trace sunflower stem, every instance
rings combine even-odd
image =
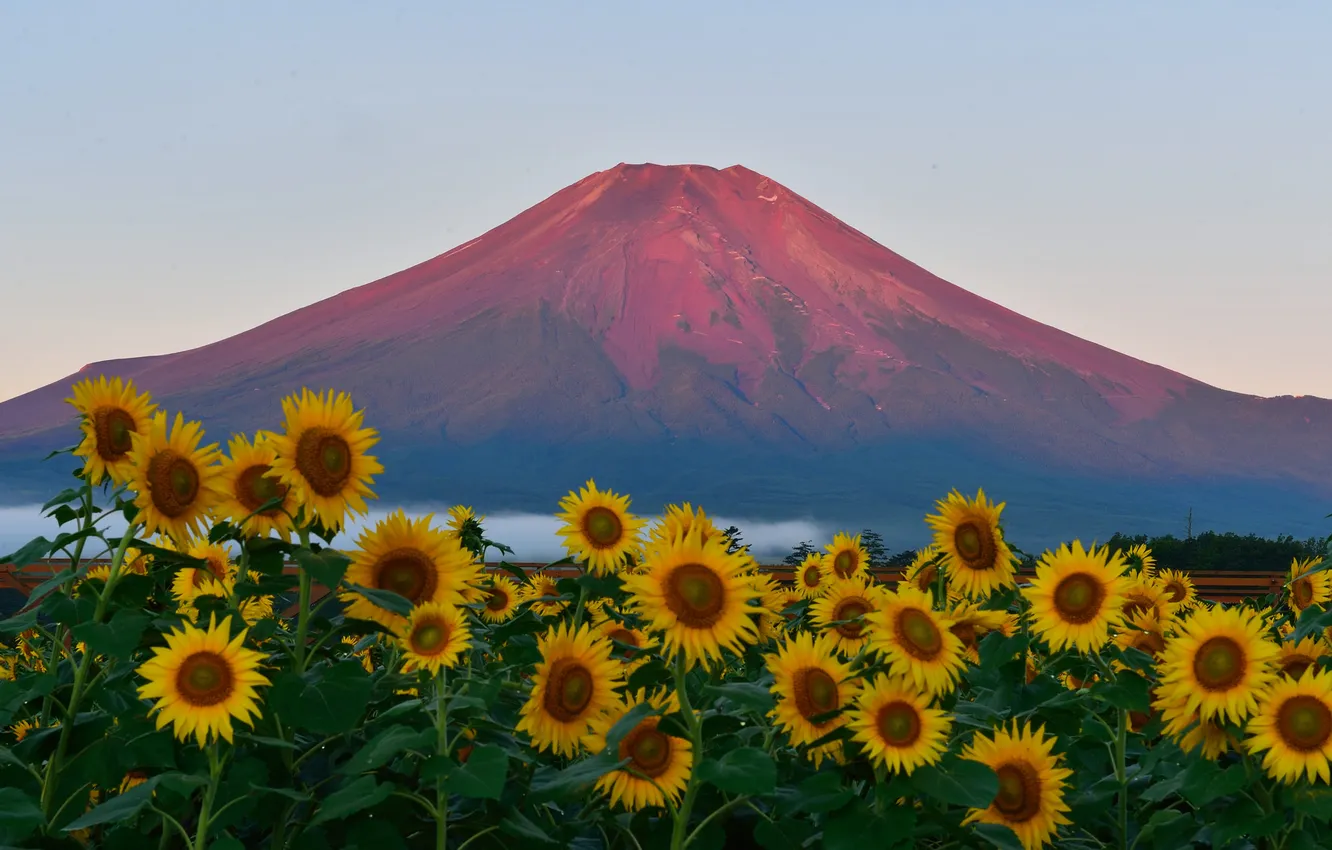
[[[1128,850],[1129,845],[1128,830],[1128,784],[1126,766],[1127,735],[1129,723],[1128,710],[1120,708],[1118,712],[1118,727],[1115,743],[1115,769],[1116,781],[1119,786],[1118,797],[1118,817],[1119,847],[1123,850]]]
[[[586,586],[580,586],[579,596],[573,620],[573,630],[576,631],[580,628],[585,610],[586,596]]]
[[[70,698],[56,749],[47,765],[41,796],[41,808],[49,829],[52,824],[52,816],[55,803],[56,781],[60,768],[68,749],[79,705],[84,693],[94,654],[88,647],[83,654],[74,675]],[[102,623],[129,544],[138,528],[138,523],[132,521],[127,524],[126,530],[113,556],[106,583],[98,600],[91,622],[98,624]]]
[[[450,750],[447,732],[448,722],[448,697],[446,692],[447,676],[446,668],[441,667],[435,679],[437,755],[442,758],[447,758]],[[436,836],[436,850],[446,850],[447,844],[448,809],[448,797],[443,776],[437,776],[436,781],[436,792],[435,813],[437,825]]]
[[[678,651],[675,659],[674,670],[675,686],[681,709],[681,713],[687,724],[693,751],[695,765],[701,764],[702,758],[702,746],[701,723],[690,702],[687,692],[685,658],[683,651]],[[671,850],[684,850],[694,836],[688,833],[688,826],[698,786],[697,768],[691,772],[684,796],[673,824]]]
[[[196,835],[193,844],[193,850],[206,850],[207,844],[207,837],[212,812],[212,808],[218,788],[221,766],[221,762],[218,752],[219,742],[215,739],[207,749],[209,764],[210,781],[202,802]]]
[[[299,674],[305,671],[307,657],[306,646],[309,622],[312,579],[308,571],[302,568],[298,571],[299,593],[296,640],[293,653],[296,672]],[[300,541],[302,548],[308,550],[310,546],[310,534],[308,525],[302,525],[299,530]]]
[[[83,532],[95,524],[93,505],[93,488],[90,480],[85,478],[85,483],[80,495],[83,503],[83,515],[79,530]],[[56,631],[57,637],[53,643],[47,665],[47,670],[54,671],[59,661],[58,654],[63,646],[65,636],[68,630],[66,624],[60,623]],[[70,570],[77,573],[88,537],[83,535],[76,543],[71,557]],[[44,699],[41,715],[41,726],[49,726],[54,695],[48,694]],[[74,579],[72,575],[64,584],[62,588],[65,595],[72,595]]]

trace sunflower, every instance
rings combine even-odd
[[[289,541],[293,518],[298,508],[292,489],[282,482],[272,468],[277,455],[274,443],[266,432],[259,432],[253,444],[243,435],[234,435],[228,444],[228,456],[222,461],[220,475],[224,496],[214,513],[230,520],[248,536],[267,537],[274,533]],[[274,505],[261,511],[264,506],[274,499],[281,500]]]
[[[166,635],[167,646],[153,648],[154,656],[139,666],[139,672],[148,682],[137,689],[140,698],[158,700],[149,712],[158,711],[157,729],[172,723],[175,737],[183,742],[192,734],[202,749],[213,736],[233,741],[232,718],[249,725],[260,713],[256,688],[270,683],[258,670],[262,656],[257,652],[244,648],[245,630],[229,640],[230,618],[225,618],[219,626],[214,616],[207,630],[187,625]]]
[[[649,630],[660,633],[663,646],[669,656],[681,652],[690,666],[702,659],[720,659],[724,648],[740,654],[744,644],[758,641],[757,629],[749,615],[749,601],[761,596],[743,576],[744,560],[736,553],[728,553],[725,540],[715,535],[704,544],[699,527],[694,527],[686,534],[649,551],[640,572],[623,577],[624,588],[630,595],[629,605],[647,622]]]
[[[357,635],[346,635],[341,640],[342,644],[351,648],[350,653],[351,657],[358,659],[361,663],[364,670],[368,673],[374,673],[375,667],[371,650],[373,644],[369,644],[360,650],[355,649],[364,637]]]
[[[448,510],[449,518],[448,524],[450,533],[461,537],[464,531],[470,526],[477,526],[486,516],[477,516],[471,506],[455,505]]]
[[[970,810],[963,823],[988,823],[1006,826],[1016,834],[1025,850],[1035,850],[1049,843],[1055,836],[1058,826],[1071,823],[1065,815],[1070,810],[1064,800],[1068,779],[1074,772],[1059,766],[1061,758],[1051,753],[1056,739],[1040,730],[1014,721],[1011,730],[999,727],[989,736],[977,734],[963,752],[961,757],[988,765],[998,776],[999,784],[996,796],[988,808]]]
[[[607,612],[609,600],[603,598],[601,599],[585,599],[584,604],[584,614],[592,624],[598,624],[610,618]]]
[[[198,422],[185,422],[183,415],[177,414],[172,427],[168,429],[166,412],[158,411],[142,430],[131,434],[132,448],[129,454],[132,465],[128,484],[136,493],[134,503],[139,510],[137,519],[143,523],[142,536],[160,532],[181,541],[201,533],[208,513],[224,496],[216,460],[219,455],[215,443],[198,448],[204,432]]]
[[[1277,664],[1280,675],[1297,680],[1301,678],[1306,670],[1316,665],[1319,659],[1328,653],[1328,648],[1325,642],[1309,635],[1297,642],[1293,640],[1286,640],[1280,643]]]
[[[1107,548],[1084,550],[1080,541],[1074,541],[1071,547],[1062,544],[1054,553],[1047,551],[1037,563],[1035,579],[1021,593],[1031,604],[1032,628],[1055,652],[1072,646],[1084,653],[1098,651],[1109,639],[1109,629],[1121,625],[1124,615],[1121,606],[1129,581],[1122,576],[1126,565],[1119,553],[1111,554]]]
[[[1121,631],[1113,637],[1112,642],[1121,649],[1136,649],[1160,660],[1166,641],[1164,625],[1150,611],[1135,616],[1130,623],[1125,624]],[[1125,669],[1121,663],[1115,662],[1111,664],[1116,670]]]
[[[778,592],[779,600],[776,609],[788,623],[788,627],[796,622],[800,615],[800,610],[791,610],[799,606],[806,605],[807,601],[806,597],[799,592],[783,585]]]
[[[840,579],[844,580],[867,574],[869,556],[861,544],[861,536],[857,535],[853,538],[842,531],[834,536],[832,543],[825,547],[825,553],[822,557],[821,570],[826,582]]]
[[[1178,704],[1182,711],[1197,711],[1202,721],[1227,717],[1238,724],[1256,708],[1258,700],[1276,676],[1274,666],[1279,653],[1278,647],[1263,636],[1264,629],[1261,619],[1251,610],[1236,608],[1223,610],[1197,611],[1179,624],[1177,635],[1168,640],[1158,668],[1162,705]]]
[[[29,719],[25,719],[17,723],[10,727],[10,732],[15,738],[16,743],[22,742],[26,736],[36,729],[40,728],[37,721]],[[58,725],[58,723],[54,723],[51,725]]]
[[[951,630],[952,620],[933,610],[930,596],[914,588],[905,587],[898,591],[885,594],[882,607],[868,615],[870,648],[878,652],[888,664],[890,674],[908,679],[919,689],[933,696],[939,696],[952,691],[965,666],[962,654],[962,642]]]
[[[1168,604],[1172,606],[1174,611],[1184,611],[1192,608],[1197,604],[1198,599],[1195,586],[1190,576],[1186,573],[1174,570],[1162,570],[1155,578]]]
[[[590,626],[584,624],[575,632],[566,624],[560,624],[537,640],[542,659],[535,667],[532,693],[522,708],[516,730],[528,733],[537,750],[551,750],[560,755],[572,756],[588,732],[591,721],[614,705],[617,699],[615,690],[622,682],[621,664],[611,656],[611,643],[595,635]]]
[[[384,472],[376,458],[365,453],[379,440],[376,430],[363,427],[363,412],[354,409],[350,396],[345,393],[314,393],[305,387],[298,396],[283,398],[284,432],[270,436],[276,455],[270,467],[281,483],[291,488],[297,501],[306,508],[308,521],[316,515],[325,528],[332,531],[340,531],[349,512],[361,515],[367,513],[365,498],[376,498],[370,486],[373,482],[372,476]]]
[[[1155,705],[1160,711],[1164,734],[1173,739],[1184,752],[1193,752],[1199,750],[1205,759],[1215,760],[1231,749],[1232,741],[1230,734],[1222,724],[1201,719],[1197,712],[1188,710],[1186,704],[1177,698],[1167,703],[1158,699]]]
[[[835,634],[839,652],[848,657],[854,656],[867,644],[869,615],[880,608],[884,603],[887,592],[881,587],[853,579],[832,582],[823,595],[810,604],[810,618],[817,631]]]
[[[822,567],[823,557],[815,552],[807,556],[795,572],[795,589],[805,598],[817,598],[826,588],[828,584],[823,581]]]
[[[211,595],[228,596],[236,576],[236,569],[225,546],[219,543],[211,543],[206,538],[190,540],[173,548],[189,557],[205,562],[203,567],[185,567],[178,570],[173,577],[171,587],[173,596],[180,602],[188,603],[200,595]]]
[[[672,504],[667,506],[662,516],[647,529],[649,547],[665,545],[677,537],[683,537],[697,526],[702,542],[706,543],[710,538],[721,534],[701,507],[695,509],[689,501],[680,505]]]
[[[935,544],[930,544],[918,551],[904,574],[903,581],[910,584],[923,592],[933,592],[939,573],[938,561],[939,549]]]
[[[265,619],[276,619],[272,596],[251,596],[241,600],[237,606],[243,620],[248,626],[252,626]],[[251,580],[255,580],[252,573]]]
[[[630,498],[612,492],[598,490],[593,480],[589,480],[581,491],[571,492],[559,504],[564,511],[556,516],[567,523],[556,532],[562,537],[569,553],[582,559],[593,574],[602,575],[621,571],[625,564],[626,557],[639,549],[641,531],[645,522],[629,512]]]
[[[417,606],[431,601],[457,605],[465,605],[467,592],[480,584],[480,567],[473,562],[472,554],[462,547],[458,539],[431,526],[433,514],[411,520],[400,509],[361,534],[346,573],[346,583],[395,592]],[[347,617],[376,621],[396,631],[406,621],[402,616],[380,607],[355,591],[341,593],[342,600],[348,604]]]
[[[945,751],[952,724],[951,718],[944,712],[930,707],[928,698],[905,679],[880,674],[867,686],[861,690],[850,713],[848,725],[853,731],[853,737],[860,742],[873,763],[891,772],[910,774],[919,766],[937,763]]]
[[[1320,780],[1324,785],[1332,782],[1329,759],[1332,755],[1332,672],[1307,670],[1298,680],[1284,679],[1275,684],[1247,725],[1248,737],[1244,744],[1251,753],[1264,753],[1263,766],[1270,777],[1291,785],[1305,775],[1311,783]]]
[[[953,623],[948,629],[961,641],[963,657],[975,664],[979,664],[978,644],[980,639],[992,631],[1004,632],[1011,629],[1012,616],[1004,611],[982,609],[977,603],[959,603],[949,608],[945,614]]]
[[[1012,554],[1004,540],[999,524],[999,516],[1005,504],[988,502],[982,489],[973,502],[954,490],[947,499],[936,502],[940,514],[927,516],[926,521],[935,531],[935,544],[942,554],[942,566],[947,570],[949,584],[968,597],[979,598],[1014,584],[1014,568]]]
[[[801,632],[779,643],[776,653],[764,655],[765,663],[775,679],[770,689],[776,698],[775,706],[769,713],[776,725],[785,730],[793,745],[797,746],[810,744],[845,724],[848,718],[844,711],[858,691],[856,679],[849,666],[838,659],[836,639],[828,633],[817,637],[808,632]],[[842,709],[843,714],[830,718],[823,716]]]
[[[1332,600],[1332,575],[1327,570],[1319,569],[1322,563],[1321,559],[1311,559],[1301,560],[1297,558],[1292,561],[1286,588],[1288,604],[1294,612],[1301,613],[1312,605],[1325,605]]]
[[[146,772],[139,770],[131,770],[124,775],[118,789],[118,794],[123,794],[135,787],[141,785],[146,781],[148,777]]]
[[[624,664],[626,676],[650,660],[648,651],[658,646],[658,642],[647,633],[611,619],[607,619],[596,625],[595,630],[602,637],[612,642],[614,656]]]
[[[569,601],[557,598],[565,595],[559,590],[555,576],[542,572],[537,572],[529,576],[529,582],[520,600],[528,603],[531,610],[543,617],[556,617],[569,607]]]
[[[397,630],[398,643],[404,655],[403,673],[424,670],[435,676],[441,668],[451,668],[457,664],[461,655],[471,644],[470,628],[458,609],[452,605],[431,601],[414,606],[410,618]]]
[[[611,804],[632,812],[651,807],[664,808],[668,797],[672,804],[678,804],[687,786],[693,765],[692,745],[688,740],[666,734],[657,727],[661,716],[649,716],[642,720],[621,738],[616,755],[617,760],[629,759],[629,764],[601,776],[597,781],[596,788],[610,797]],[[661,689],[649,697],[646,691],[639,690],[616,702],[612,708],[594,719],[584,743],[588,752],[599,753],[607,747],[606,736],[616,723],[637,706],[647,702],[666,715],[680,710],[678,696]]]
[[[757,604],[751,606],[749,612],[758,630],[759,642],[764,643],[779,639],[785,634],[786,619],[782,615],[785,597],[780,585],[765,574],[751,573],[745,576],[750,586],[760,594],[756,600]]]
[[[489,587],[485,588],[485,604],[480,610],[480,616],[488,622],[495,623],[505,622],[513,617],[517,609],[520,599],[520,591],[515,582],[504,576],[494,576]]]
[[[1156,576],[1155,567],[1155,559],[1150,549],[1144,544],[1136,544],[1123,552],[1123,557],[1130,573],[1140,575],[1144,578],[1152,578]]]
[[[137,548],[128,547],[122,559],[119,575],[148,575],[148,566],[152,563],[152,556],[141,553]],[[99,580],[106,583],[110,576],[110,563],[104,563],[89,567],[84,580]]]
[[[86,379],[72,386],[73,396],[65,400],[76,408],[81,417],[82,440],[74,452],[75,456],[85,458],[84,474],[89,483],[96,487],[105,476],[117,485],[129,483],[133,464],[130,454],[133,447],[132,435],[146,431],[156,411],[148,393],[136,394],[133,381],[123,381],[118,377],[109,379],[101,375],[96,382]]]

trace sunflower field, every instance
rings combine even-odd
[[[1295,562],[1282,593],[1246,605],[1220,606],[1198,599],[1187,576],[1157,569],[1149,550],[1113,551],[1073,540],[1039,556],[1034,577],[1015,572],[1020,552],[1003,535],[1000,502],[950,492],[926,519],[935,539],[903,576],[871,570],[859,538],[840,534],[781,583],[727,541],[701,509],[684,502],[649,520],[631,514],[629,498],[586,483],[557,506],[568,558],[532,573],[510,565],[473,510],[458,505],[443,522],[397,512],[366,528],[347,552],[330,544],[375,495],[377,436],[346,394],[305,392],[282,401],[280,429],[206,445],[201,424],[169,416],[129,382],[104,377],[76,384],[70,401],[80,416],[77,481],[44,506],[63,530],[53,542],[40,537],[7,558],[19,566],[57,555],[71,564],[34,590],[22,612],[0,623],[0,847],[211,848],[622,848],[895,848],[1321,848],[1332,846],[1332,671],[1332,580],[1325,560]],[[127,522],[123,535],[107,534],[110,517]]]

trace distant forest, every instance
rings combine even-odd
[[[1299,540],[1287,535],[1271,539],[1251,534],[1242,536],[1231,532],[1219,533],[1209,531],[1183,538],[1170,535],[1154,537],[1117,533],[1102,544],[1121,552],[1143,543],[1152,551],[1158,568],[1191,571],[1243,571],[1288,572],[1293,559],[1317,558],[1324,555],[1332,538]],[[869,556],[871,567],[902,568],[912,563],[916,550],[890,551],[878,533],[866,529],[861,532],[861,541]],[[800,564],[808,554],[824,551],[811,541],[804,541],[794,547],[782,562],[792,566]],[[1024,566],[1032,569],[1039,552],[1023,555]],[[739,531],[733,527],[725,530],[734,545],[740,545]]]

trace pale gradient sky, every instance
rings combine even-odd
[[[555,3],[338,2],[194,4],[118,1],[110,3],[0,3],[0,399],[19,394],[98,360],[193,348],[447,251],[590,173],[623,162],[742,164],[768,175],[940,276],[1040,321],[1226,388],[1259,394],[1332,395],[1328,329],[1332,298],[1332,2],[909,2],[869,4],[791,2]]]

